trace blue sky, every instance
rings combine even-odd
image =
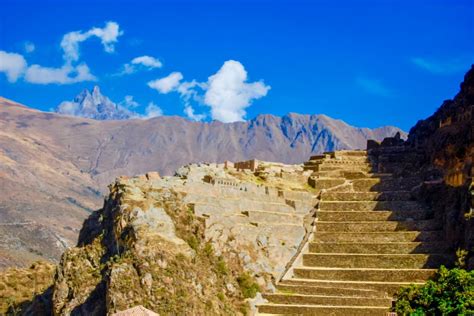
[[[159,1],[41,1],[3,0],[0,26],[0,95],[42,110],[49,110],[64,101],[70,100],[83,89],[99,85],[103,93],[114,101],[143,114],[150,103],[167,115],[191,116],[195,119],[231,121],[250,118],[263,113],[282,115],[291,112],[310,114],[325,114],[357,126],[371,127],[395,125],[407,130],[419,119],[427,117],[445,100],[454,96],[465,73],[474,61],[474,1]],[[76,32],[69,40],[69,52],[64,47],[64,35]],[[153,57],[146,61],[133,59],[144,56]],[[186,106],[194,111],[185,113]]]

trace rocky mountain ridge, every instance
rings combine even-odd
[[[74,98],[72,102],[66,101],[62,102],[55,110],[56,113],[81,117],[97,120],[127,120],[135,117],[136,115],[124,107],[111,101],[109,98],[101,94],[99,86],[95,85],[91,91],[85,89]]]
[[[44,257],[52,260],[57,259],[66,247],[74,244],[82,222],[90,212],[100,207],[107,185],[118,176],[142,174],[151,170],[159,171],[162,175],[171,175],[178,167],[195,162],[208,162],[239,161],[253,158],[290,163],[303,163],[311,154],[336,149],[364,148],[368,138],[380,140],[400,130],[391,126],[373,130],[353,127],[339,120],[335,120],[323,115],[311,115],[289,114],[283,117],[261,115],[249,121],[226,124],[216,121],[207,123],[190,121],[180,117],[159,117],[147,120],[138,119],[103,121],[37,111],[2,98],[0,104],[0,180],[3,190],[0,201],[1,234],[9,237],[0,243],[0,266],[25,263],[35,258]],[[93,94],[84,93],[88,104],[95,104]]]

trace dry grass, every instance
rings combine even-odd
[[[51,263],[43,261],[37,261],[28,268],[11,268],[4,271],[0,272],[0,314],[5,315],[9,308],[14,308],[24,302],[29,301],[36,295],[42,293],[53,284],[55,269],[55,265]]]

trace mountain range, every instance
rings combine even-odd
[[[215,162],[248,160],[252,158],[289,163],[300,163],[307,160],[310,155],[332,150],[365,148],[367,139],[381,139],[399,132],[406,136],[399,128],[387,126],[375,129],[357,128],[323,115],[304,115],[291,113],[281,117],[270,115],[260,115],[246,122],[224,123],[218,121],[206,122],[196,122],[174,116],[163,116],[150,119],[126,119],[115,112],[112,102],[101,95],[97,88],[91,92],[84,92],[74,102],[81,105],[81,116],[87,111],[89,118],[78,117],[38,111],[4,98],[0,98],[0,184],[2,191],[0,198],[0,235],[5,237],[0,241],[0,266],[25,264],[39,257],[57,260],[65,247],[74,245],[83,221],[91,211],[100,208],[108,185],[118,176],[142,174],[149,171],[156,171],[169,176],[180,166],[195,162]],[[113,117],[123,120],[107,120]]]

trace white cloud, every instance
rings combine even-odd
[[[118,37],[124,33],[120,29],[119,25],[115,22],[107,22],[104,28],[99,28],[95,27],[85,32],[80,31],[76,31],[65,34],[60,44],[64,52],[64,59],[68,61],[77,61],[79,58],[79,43],[83,42],[90,38],[94,36],[100,39],[105,51],[109,53],[113,53],[115,48],[114,44],[118,41]]]
[[[123,98],[125,99],[121,102],[120,101],[120,105],[125,106],[127,108],[135,108],[139,106],[139,103],[135,101],[133,96],[129,95],[127,95]]]
[[[144,118],[147,119],[162,116],[163,114],[163,112],[161,108],[152,102],[149,102],[149,103],[145,110],[145,114]]]
[[[145,55],[143,56],[137,57],[133,59],[132,59],[131,63],[137,65],[142,65],[149,68],[160,68],[163,66],[162,65],[161,61],[155,58],[150,56]]]
[[[19,77],[22,76],[26,69],[27,63],[23,56],[19,54],[13,53],[9,53],[4,51],[0,51],[0,72],[4,72],[9,82],[16,82]]]
[[[188,118],[195,121],[199,121],[203,120],[206,116],[205,114],[195,114],[194,112],[194,108],[190,105],[189,104],[185,106],[184,111],[184,112]]]
[[[271,88],[270,86],[264,84],[263,80],[247,83],[247,73],[241,62],[230,60],[224,63],[217,73],[209,77],[207,82],[187,81],[182,81],[183,75],[179,72],[174,72],[163,78],[148,82],[149,87],[156,90],[160,93],[165,94],[172,92],[178,92],[184,102],[184,113],[191,119],[199,121],[205,118],[206,114],[195,114],[194,109],[191,104],[192,101],[210,107],[212,119],[228,122],[243,121],[245,117],[246,113],[245,109],[251,104],[253,100],[258,99],[266,95]]]
[[[246,114],[245,109],[250,105],[253,100],[258,99],[266,95],[268,91],[271,87],[266,85],[261,81],[247,83],[247,73],[241,62],[230,60],[224,63],[217,73],[208,78],[208,87],[204,97],[204,104],[211,108],[211,117],[222,122],[228,122],[243,121]]]
[[[30,53],[34,52],[36,47],[35,47],[34,43],[27,41],[25,42],[24,43],[24,49],[26,53]]]
[[[145,55],[143,56],[137,57],[133,59],[130,63],[127,63],[123,65],[123,69],[117,74],[115,75],[124,75],[131,74],[136,72],[140,69],[151,70],[156,68],[160,68],[163,66],[160,60],[156,58],[149,56]]]
[[[166,77],[155,80],[148,82],[148,86],[153,89],[154,89],[163,94],[166,94],[170,92],[174,91],[180,86],[180,82],[183,78],[183,75],[179,72],[173,72]]]
[[[25,80],[30,83],[41,84],[70,84],[85,81],[95,81],[97,80],[95,76],[91,74],[89,69],[87,65],[83,63],[76,66],[73,66],[67,63],[60,68],[56,68],[44,67],[36,64],[29,67],[28,68],[25,75]]]
[[[189,119],[196,121],[201,121],[207,116],[204,114],[196,114],[193,107],[191,105],[191,101],[195,101],[202,104],[202,96],[200,96],[196,88],[200,88],[204,90],[206,87],[206,83],[200,83],[195,80],[188,82],[181,82],[183,75],[179,72],[174,72],[166,77],[151,81],[147,84],[150,88],[154,89],[163,94],[166,94],[172,92],[178,92],[185,104],[184,111],[183,111]]]
[[[65,101],[64,101],[57,107],[56,112],[67,115],[77,115],[80,109],[80,104],[75,102]]]

